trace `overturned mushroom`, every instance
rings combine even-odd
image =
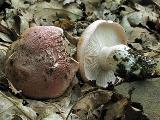
[[[84,31],[78,44],[77,52],[78,60],[80,64],[80,72],[82,76],[85,81],[92,80],[96,80],[96,84],[101,87],[107,87],[109,82],[110,82],[114,83],[116,78],[114,74],[118,74],[120,76],[129,80],[133,79],[146,78],[150,76],[154,73],[154,71],[157,66],[156,62],[139,54],[139,53],[132,50],[127,46],[126,45],[126,40],[125,33],[122,27],[117,23],[110,21],[101,20],[97,20],[87,27],[85,31]]]
[[[8,51],[4,71],[9,80],[17,90],[22,90],[23,94],[29,97],[38,99],[43,98],[50,98],[57,97],[63,94],[70,85],[72,81],[74,78],[75,73],[78,69],[78,64],[75,60],[70,57],[66,50],[67,45],[65,47],[64,41],[63,30],[60,28],[52,26],[36,26],[28,29],[21,35],[20,39],[16,41],[13,43]]]

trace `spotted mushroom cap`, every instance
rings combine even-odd
[[[52,98],[57,97],[62,95],[70,85],[75,75],[75,73],[78,69],[78,63],[70,57],[66,50],[66,47],[64,43],[63,30],[60,28],[52,26],[36,26],[28,29],[23,33],[17,41],[13,43],[8,51],[7,56],[5,68],[5,71],[4,69],[6,75],[9,80],[17,90],[22,90],[23,94],[29,97],[38,99],[43,98]]]
[[[77,59],[80,65],[80,72],[82,77],[84,81],[93,80],[100,82],[99,84],[103,85],[102,81],[106,81],[103,79],[113,79],[115,78],[114,74],[112,70],[105,71],[101,66],[100,68],[98,57],[102,48],[105,47],[111,47],[116,45],[125,44],[126,44],[126,40],[125,33],[122,27],[117,23],[111,21],[101,20],[97,20],[88,26],[82,34],[82,35],[78,43],[77,50]]]

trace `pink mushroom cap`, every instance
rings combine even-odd
[[[75,74],[78,69],[78,64],[74,59],[70,57],[66,49],[65,42],[63,34],[63,30],[61,28],[52,26],[36,26],[28,29],[23,33],[19,39],[13,43],[8,51],[6,59],[5,68],[4,70],[6,75],[8,79],[13,85],[17,90],[22,90],[22,94],[29,97],[38,99],[45,98],[53,98],[61,96],[66,90],[70,85],[72,81],[74,78]]]

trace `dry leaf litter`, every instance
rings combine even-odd
[[[12,84],[8,84],[7,80],[3,72],[4,62],[7,50],[11,43],[16,40],[23,31],[30,27],[39,25],[42,26],[54,25],[60,27],[64,30],[66,38],[68,42],[70,56],[76,59],[76,45],[81,34],[89,24],[98,19],[111,20],[119,23],[124,27],[128,40],[128,45],[134,50],[140,51],[143,55],[151,57],[156,60],[160,61],[160,4],[158,0],[115,0],[49,0],[1,0],[0,3],[0,91],[0,120],[135,120],[139,119],[144,120],[160,120],[160,102],[156,96],[160,96],[159,92],[160,88],[159,78],[153,79],[146,82],[132,83],[128,83],[118,86],[118,90],[114,91],[103,90],[94,86],[93,83],[84,84],[81,80],[81,78],[78,73],[74,81],[75,81],[63,96],[55,99],[43,100],[36,100],[28,99],[21,95],[21,91],[17,91]],[[158,62],[157,74],[158,76],[160,73],[160,62]],[[135,90],[131,91],[134,86]],[[151,94],[151,98],[147,96]],[[118,93],[123,93],[123,96]],[[142,103],[142,105],[138,103]]]

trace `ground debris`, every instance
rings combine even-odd
[[[160,116],[159,103],[158,99],[159,93],[159,81],[153,80],[144,82],[140,81],[137,83],[127,83],[120,89],[124,90],[110,91],[101,89],[87,83],[83,83],[79,76],[74,89],[69,88],[65,94],[59,98],[46,100],[36,100],[28,99],[9,85],[3,71],[4,62],[7,50],[12,42],[18,39],[20,34],[29,27],[36,26],[57,26],[63,28],[65,39],[67,42],[69,55],[76,58],[76,47],[80,36],[87,26],[92,22],[98,19],[111,20],[120,23],[125,29],[128,40],[128,46],[133,50],[144,54],[145,57],[150,57],[157,61],[157,67],[155,71],[156,75],[160,75],[160,22],[160,4],[159,0],[31,0],[0,0],[0,99],[0,119],[3,120],[73,120],[147,120],[151,119],[159,120]],[[130,89],[134,86],[135,90],[132,96],[126,97],[128,95],[122,95],[118,93],[128,92],[126,86]],[[23,100],[25,100],[27,104],[22,104]],[[148,67],[144,64],[146,72]],[[14,97],[13,92],[18,94]]]

